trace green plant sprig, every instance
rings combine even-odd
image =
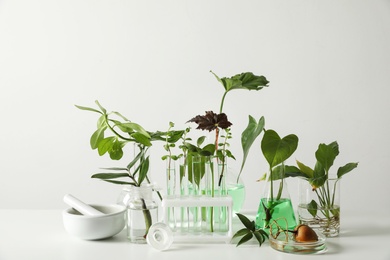
[[[250,221],[247,217],[242,214],[238,213],[236,213],[240,220],[244,226],[245,227],[239,230],[234,234],[232,239],[236,238],[241,237],[236,246],[238,247],[244,243],[249,242],[247,241],[251,240],[254,236],[258,242],[260,247],[263,243],[264,243],[267,238],[268,240],[268,235],[264,230],[260,229],[256,229],[254,221]]]

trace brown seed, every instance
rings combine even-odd
[[[308,225],[300,224],[302,225],[298,225],[294,230],[294,235],[293,235],[296,242],[313,242],[318,241],[318,237],[316,233],[311,227],[307,226]]]

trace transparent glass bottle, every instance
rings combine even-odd
[[[157,203],[153,199],[153,190],[151,185],[144,185],[146,186],[137,187],[133,186],[129,187],[129,199],[127,203],[127,236],[130,242],[137,243],[146,243],[146,236],[152,224],[158,222],[158,207]]]

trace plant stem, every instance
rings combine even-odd
[[[150,212],[150,211],[147,207],[144,198],[141,198],[142,207],[143,215],[144,215],[146,231],[145,232],[144,238],[146,238],[147,235],[150,228],[152,224],[152,218]]]
[[[227,91],[223,93],[225,94],[223,94],[220,106],[220,112],[218,113],[222,113],[223,109],[223,106],[226,95],[228,92]]]

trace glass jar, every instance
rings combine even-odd
[[[137,243],[146,243],[146,237],[150,227],[154,223],[158,222],[158,207],[157,203],[153,199],[153,190],[151,185],[140,186],[142,187],[129,186],[129,195],[127,203],[127,236],[130,242]]]
[[[321,186],[314,189],[308,181],[303,179],[299,179],[299,196],[298,215],[300,224],[304,224],[308,225],[312,228],[318,230],[327,237],[334,237],[339,235],[340,225],[340,179],[336,178],[330,178]]]

